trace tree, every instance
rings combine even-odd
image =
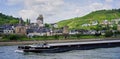
[[[114,24],[112,28],[113,30],[117,30],[117,24]]]
[[[45,27],[48,28],[50,28],[50,25],[46,23],[45,22]]]
[[[16,24],[20,21],[14,19],[9,22],[11,24]]]
[[[113,32],[111,30],[107,30],[105,33],[105,37],[109,37],[113,36]]]
[[[10,16],[0,13],[0,25],[7,24],[14,24],[18,23],[18,18],[16,18],[12,16]]]
[[[27,19],[26,22],[26,24],[30,24],[30,19]]]
[[[59,35],[54,35],[55,40],[56,39],[59,39]]]

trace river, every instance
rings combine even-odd
[[[71,51],[60,53],[18,53],[14,52],[17,48],[17,46],[0,46],[0,59],[120,59],[120,47],[108,48],[102,48],[87,50],[77,50]]]

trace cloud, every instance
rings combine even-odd
[[[77,10],[74,11],[74,15],[81,16],[83,16],[91,12],[92,11],[101,10],[106,9],[106,10],[108,9],[112,9],[112,6],[108,4],[98,3],[99,2],[96,2],[92,3],[88,5],[82,6],[78,8],[74,8]]]
[[[111,5],[107,4],[106,4],[95,2],[96,3],[92,3],[91,6],[90,4],[88,8],[92,9],[90,10],[93,11],[105,9],[111,9],[113,7]]]
[[[109,2],[113,2],[113,0],[104,0],[109,3]]]
[[[108,9],[110,8],[109,5],[95,2],[95,3],[90,4],[89,6],[87,5],[78,7],[77,5],[68,3],[65,3],[64,0],[55,0],[57,1],[53,0],[36,0],[32,1],[34,0],[28,0],[30,1],[26,0],[24,2],[25,6],[24,9],[19,11],[19,15],[23,17],[23,19],[25,19],[29,18],[34,22],[36,22],[36,18],[37,18],[39,14],[43,14],[44,16],[45,23],[46,22],[50,22],[48,23],[57,22],[59,19],[59,21],[65,19],[79,16],[83,16],[83,15],[87,14],[92,11],[104,9]]]
[[[37,12],[36,12],[32,10],[21,10],[19,13],[20,16],[22,16],[22,18],[27,19],[29,17],[31,20],[33,16],[36,16]]]
[[[24,3],[24,9],[23,9],[19,11],[19,15],[22,16],[23,20],[24,19],[30,18],[33,22],[37,21],[35,20],[37,16],[38,17],[39,14],[43,14],[46,18],[44,19],[48,20],[46,19],[52,16],[55,16],[55,14],[60,13],[61,9],[61,8],[64,4],[64,1],[62,0],[55,0],[57,1],[53,0],[27,0],[23,1]]]
[[[89,7],[93,9],[94,10],[102,9],[103,8],[103,4],[101,3],[94,3],[89,6]]]
[[[82,4],[86,4],[84,5],[81,4],[83,3],[81,2],[80,1],[81,5],[74,3],[78,1],[73,2],[73,0],[71,2],[63,0],[8,0],[9,4],[13,5],[20,4],[25,5],[22,7],[24,8],[18,11],[18,15],[24,19],[25,21],[27,18],[31,19],[32,22],[36,22],[36,18],[37,18],[39,14],[43,14],[45,22],[50,23],[58,22],[58,21],[71,18],[79,16],[82,16],[87,14],[92,11],[104,9],[111,9],[112,7],[112,6],[108,4],[104,4],[99,2],[91,2],[87,3],[89,2],[85,2]]]

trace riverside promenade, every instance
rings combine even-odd
[[[68,40],[70,39],[62,40],[47,40],[33,41],[18,41],[4,42],[0,42],[0,46],[4,46],[15,45],[21,45],[34,44],[45,43],[43,42],[52,43],[62,43],[75,42],[88,42],[88,43],[93,41],[99,41],[106,42],[106,41],[110,42],[114,41],[112,42],[118,42],[119,41],[120,43],[120,39],[118,38],[106,38],[102,39],[76,39]],[[87,43],[86,43],[86,44],[87,44]]]

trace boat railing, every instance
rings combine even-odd
[[[36,44],[30,45],[28,46],[35,47],[50,47],[49,44],[45,43],[41,43],[43,44]]]

